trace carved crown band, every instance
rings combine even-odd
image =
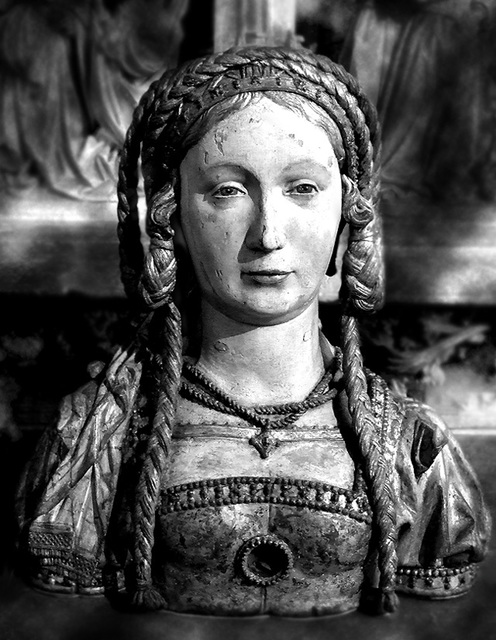
[[[166,128],[164,143],[170,158],[175,152],[179,143],[199,118],[213,106],[228,98],[244,93],[275,91],[297,94],[313,102],[328,112],[340,109],[333,97],[318,83],[281,69],[277,69],[270,65],[263,65],[258,63],[245,65],[231,69],[221,76],[214,77],[211,81],[200,86],[189,95],[183,96],[176,108],[177,112],[171,127]],[[184,76],[183,85],[195,84],[194,77]]]

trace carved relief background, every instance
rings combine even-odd
[[[496,56],[494,45],[496,30],[496,3],[492,0],[410,0],[403,2],[384,0],[353,2],[315,0],[301,5],[301,22],[309,43],[317,50],[337,58],[356,76],[377,107],[383,131],[382,184],[389,299],[408,303],[493,304],[496,296],[496,164],[495,114],[496,98]]]
[[[37,2],[3,0],[0,11],[0,188],[12,194],[40,186],[51,192],[83,200],[104,201],[114,198],[118,154],[138,99],[155,75],[176,64],[182,35],[181,20],[188,2],[172,0],[166,2],[154,0],[41,0]]]

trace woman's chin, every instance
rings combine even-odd
[[[263,304],[245,304],[235,309],[231,307],[222,309],[222,312],[233,320],[245,324],[257,326],[273,326],[289,322],[299,316],[310,306],[310,301],[305,304],[291,305]]]

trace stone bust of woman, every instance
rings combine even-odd
[[[25,567],[37,585],[53,591],[87,593],[126,591],[137,607],[229,615],[320,615],[354,610],[364,600],[380,612],[395,611],[398,591],[437,598],[457,596],[469,588],[488,541],[489,520],[476,479],[455,442],[431,410],[415,401],[394,396],[381,379],[363,368],[356,316],[376,310],[383,298],[382,257],[377,206],[378,132],[375,112],[350,76],[330,61],[303,50],[259,48],[233,51],[200,59],[164,76],[147,91],[137,109],[122,153],[119,182],[119,232],[123,283],[140,316],[135,341],[81,389],[63,403],[58,424],[44,435],[18,494]],[[342,271],[342,342],[333,347],[319,331],[318,292],[326,273],[333,274],[337,239],[345,224],[350,230]],[[137,204],[138,164],[142,163],[150,243],[145,256],[141,245]],[[189,295],[200,296],[199,333],[180,317]],[[186,248],[186,257],[175,262],[179,244]]]

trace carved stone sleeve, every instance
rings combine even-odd
[[[111,516],[129,424],[140,380],[141,366],[134,351],[119,351],[105,372],[105,377],[100,382],[94,381],[63,401],[57,425],[43,436],[37,451],[25,473],[19,489],[18,514],[21,531],[21,549],[30,574],[44,587],[57,591],[92,593],[101,592],[104,545]]]
[[[428,406],[407,399],[404,403],[405,416],[396,464],[399,485],[398,520],[398,589],[406,593],[437,598],[451,597],[462,594],[470,588],[476,573],[477,565],[484,557],[490,536],[490,517],[482,496],[480,487],[474,473],[455,440],[441,420]]]

